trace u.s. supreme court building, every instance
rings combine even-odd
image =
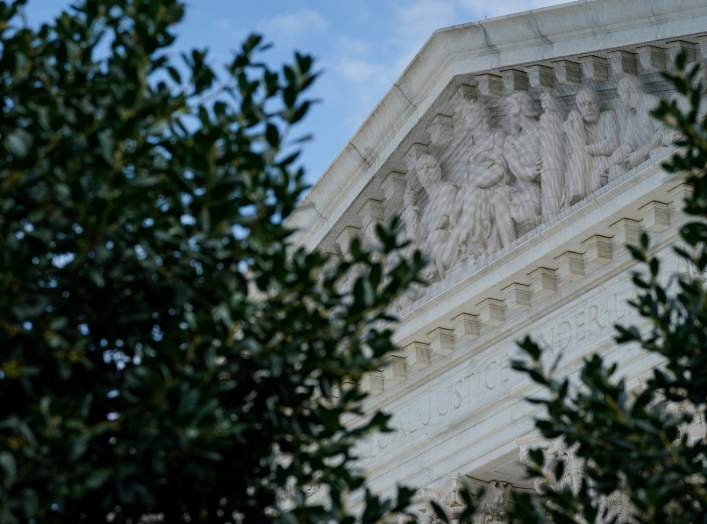
[[[571,374],[588,354],[599,352],[618,362],[634,385],[657,361],[639,350],[615,346],[613,323],[639,322],[626,302],[634,292],[629,275],[635,265],[624,246],[648,231],[668,271],[687,271],[670,249],[685,218],[681,208],[686,186],[660,168],[661,160],[673,152],[675,136],[648,116],[659,97],[676,97],[661,76],[682,50],[691,62],[707,62],[707,2],[703,0],[593,0],[578,2],[436,30],[311,191],[294,218],[299,244],[333,253],[346,249],[354,235],[370,242],[376,222],[401,215],[405,234],[432,259],[426,275],[429,285],[409,292],[395,307],[401,320],[396,337],[401,352],[390,356],[388,366],[364,379],[371,396],[369,408],[391,411],[396,432],[377,436],[365,443],[360,452],[373,489],[388,494],[399,481],[422,488],[419,513],[425,515],[424,497],[433,497],[455,509],[455,487],[461,477],[489,485],[491,495],[481,522],[504,522],[503,501],[509,489],[534,489],[524,477],[523,455],[528,446],[543,445],[533,426],[533,407],[522,399],[535,391],[526,377],[510,370],[510,360],[518,351],[516,341],[529,333],[545,347],[549,357],[563,352],[559,373]],[[615,500],[613,513],[624,511],[620,500]]]

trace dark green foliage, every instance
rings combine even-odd
[[[548,439],[560,439],[584,464],[584,477],[575,491],[559,482],[567,465],[562,458],[551,468],[542,449],[530,451],[528,473],[530,478],[544,481],[541,495],[513,494],[509,521],[527,523],[594,523],[606,518],[601,498],[620,492],[627,496],[632,507],[631,522],[648,523],[707,523],[707,445],[703,439],[690,439],[684,429],[699,416],[704,422],[707,409],[707,296],[702,277],[707,266],[707,121],[704,116],[705,86],[699,79],[699,65],[686,66],[684,54],[677,59],[677,73],[664,75],[691,106],[688,111],[681,110],[676,102],[663,102],[652,114],[675,132],[680,148],[664,166],[668,172],[681,174],[692,191],[684,210],[696,219],[680,229],[681,243],[675,250],[691,267],[695,276],[675,275],[661,279],[660,261],[652,254],[648,237],[644,234],[639,245],[630,249],[642,268],[632,275],[638,297],[630,303],[649,327],[640,330],[635,326],[617,326],[616,343],[638,345],[646,351],[662,357],[662,364],[656,368],[640,391],[630,392],[616,367],[597,354],[585,359],[576,384],[554,376],[553,367],[547,368],[542,359],[542,349],[529,337],[520,343],[528,358],[512,362],[514,369],[524,373],[542,388],[542,398],[529,399],[543,407],[542,414],[536,421],[536,428]]]
[[[530,358],[529,362],[515,362],[513,367],[526,373],[549,393],[548,398],[539,402],[548,410],[535,424],[546,438],[561,438],[585,462],[584,479],[577,493],[547,484],[541,505],[517,497],[514,515],[524,522],[594,522],[600,510],[599,495],[607,496],[618,490],[629,497],[634,522],[704,523],[707,513],[707,448],[703,439],[691,440],[684,430],[697,416],[704,420],[707,398],[707,295],[701,278],[673,275],[667,282],[662,278],[659,260],[652,255],[648,236],[642,235],[640,246],[631,247],[632,255],[646,268],[632,275],[638,298],[630,302],[642,318],[648,320],[648,328],[641,330],[634,326],[617,326],[617,344],[635,343],[647,351],[663,357],[663,364],[654,371],[640,392],[630,393],[624,380],[617,378],[617,368],[598,355],[590,356],[581,368],[578,387],[570,387],[567,379],[554,378],[542,367],[540,348],[528,338],[520,344]],[[677,143],[682,147],[664,166],[667,171],[684,174],[693,194],[686,202],[686,212],[700,219],[707,217],[707,181],[704,177],[707,164],[707,119],[701,116],[706,87],[697,79],[700,67],[695,64],[686,70],[684,55],[677,61],[678,73],[664,75],[691,104],[690,110],[683,113],[675,101],[662,103],[653,115],[681,135]],[[684,245],[675,249],[700,275],[707,266],[707,226],[700,221],[689,223],[679,232]],[[531,476],[544,477],[542,454],[531,456]],[[550,479],[559,479],[562,473],[558,470]]]
[[[170,47],[185,7],[177,0],[85,0],[37,30],[24,27],[20,11],[24,2],[0,2],[0,330],[0,522],[122,522],[137,522],[143,514],[162,514],[166,522],[234,522],[234,511],[248,522],[354,521],[344,507],[343,498],[366,485],[352,465],[355,443],[370,432],[387,429],[388,417],[381,412],[355,426],[343,422],[360,413],[364,394],[356,384],[364,372],[380,367],[381,358],[393,348],[386,307],[417,278],[423,261],[418,253],[411,261],[401,256],[396,223],[378,229],[379,243],[370,249],[357,245],[342,261],[293,247],[287,221],[306,188],[290,128],[305,116],[311,103],[303,94],[316,78],[311,57],[300,54],[279,70],[272,70],[258,58],[265,46],[260,36],[250,36],[223,71],[211,68],[206,51],[194,50],[177,60]],[[367,494],[363,522],[373,522],[406,506],[411,492],[402,489],[395,502]],[[319,505],[305,495],[311,485],[330,495],[331,503]],[[355,274],[352,292],[340,291],[340,282]]]

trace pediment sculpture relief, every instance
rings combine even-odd
[[[432,259],[427,278],[432,282],[442,279],[451,268],[461,262],[471,263],[511,245],[514,241],[563,209],[584,199],[603,185],[645,161],[656,150],[673,142],[677,137],[657,125],[649,115],[658,98],[645,92],[638,78],[624,75],[616,83],[616,96],[611,102],[601,98],[592,85],[583,85],[573,94],[562,94],[562,102],[546,87],[535,97],[526,91],[517,91],[505,97],[452,96],[453,116],[439,115],[445,125],[431,130],[432,145],[414,144],[406,154],[407,172],[401,214],[407,236]]]

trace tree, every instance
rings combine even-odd
[[[288,220],[306,187],[292,130],[312,105],[304,94],[316,77],[311,56],[296,53],[292,62],[273,70],[260,59],[266,47],[261,36],[251,35],[222,72],[210,66],[207,51],[194,49],[179,61],[171,56],[175,27],[185,12],[179,0],[83,0],[37,30],[26,26],[21,13],[27,0],[0,3],[0,273],[0,522],[136,522],[149,513],[170,522],[302,522],[321,520],[374,522],[405,507],[411,492],[402,488],[394,501],[365,492],[363,513],[356,518],[345,509],[345,498],[365,488],[364,478],[355,468],[354,443],[373,431],[388,431],[388,416],[380,412],[362,419],[361,375],[381,366],[382,357],[393,349],[389,304],[419,278],[422,256],[404,257],[405,244],[397,239],[397,223],[377,227],[378,243],[367,247],[354,240],[349,254],[339,258],[295,248]],[[339,284],[353,278],[349,291]]]
[[[684,111],[678,101],[663,101],[652,115],[677,133],[679,150],[662,166],[670,173],[681,174],[691,191],[683,210],[694,219],[679,230],[680,242],[673,250],[692,267],[694,278],[684,274],[662,275],[660,261],[653,252],[648,236],[643,235],[639,246],[628,246],[635,260],[641,264],[632,277],[638,297],[629,303],[648,324],[648,329],[617,325],[617,344],[635,344],[663,359],[640,391],[631,391],[616,365],[596,354],[584,359],[576,383],[553,374],[554,367],[543,360],[543,349],[529,337],[519,344],[529,358],[513,362],[513,367],[541,386],[541,395],[530,400],[543,408],[535,424],[542,436],[557,444],[582,465],[582,480],[574,487],[563,478],[570,466],[568,455],[553,457],[539,448],[529,451],[528,476],[542,486],[539,497],[517,492],[511,498],[509,521],[523,523],[577,523],[616,522],[618,515],[610,515],[607,500],[619,500],[627,507],[630,523],[707,523],[707,442],[689,435],[689,425],[707,420],[707,294],[702,276],[707,268],[707,121],[703,110],[705,88],[698,63],[687,67],[684,53],[676,60],[677,73],[664,74],[690,108]],[[467,503],[460,522],[470,522],[481,495],[467,488],[461,493]],[[435,509],[442,520],[449,522],[441,506]]]

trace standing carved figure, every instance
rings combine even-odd
[[[565,196],[565,138],[563,126],[563,115],[560,106],[549,90],[543,90],[541,94],[541,101],[543,112],[540,117],[539,132],[542,162],[540,180],[542,217],[544,219],[555,214],[566,205]]]
[[[569,154],[566,183],[567,195],[567,203],[571,205],[581,200],[605,183],[613,166],[611,157],[618,147],[618,126],[615,113],[611,110],[601,111],[598,96],[591,87],[583,87],[576,95],[577,110],[571,112],[564,126],[568,138]]]
[[[539,224],[541,215],[540,204],[540,189],[539,180],[542,167],[541,146],[539,135],[538,113],[529,94],[525,92],[516,92],[509,97],[509,114],[511,130],[504,143],[504,156],[510,171],[514,176],[512,199],[512,212],[518,235],[522,235]]]
[[[414,244],[421,239],[420,230],[420,212],[417,201],[417,195],[415,189],[412,184],[408,183],[403,194],[403,211],[401,217],[404,226],[405,238],[413,243],[408,247],[411,253],[414,249]]]
[[[658,98],[644,92],[637,78],[630,76],[625,76],[620,79],[617,85],[617,91],[625,112],[622,119],[623,124],[621,138],[621,145],[612,156],[612,162],[626,169],[631,169],[648,159],[651,152],[662,144],[666,129],[650,116],[650,111],[658,105]]]
[[[443,179],[441,169],[436,159],[428,153],[423,153],[415,160],[414,169],[417,178],[427,195],[427,202],[415,225],[406,221],[406,227],[417,234],[416,240],[422,251],[432,258],[426,277],[431,280],[442,278],[446,272],[457,259],[458,247],[454,241],[452,232],[457,224],[461,210],[461,203],[458,197],[459,188]],[[409,216],[410,222],[415,219]]]
[[[407,182],[403,197],[403,211],[401,215],[404,231],[404,239],[412,241],[403,254],[410,257],[422,242],[422,235],[420,231],[421,223],[421,215],[417,200],[417,192],[412,184]],[[421,296],[422,289],[417,285],[413,285],[398,299],[397,310],[399,312],[407,308]]]
[[[509,185],[509,175],[503,155],[504,134],[491,129],[488,110],[482,102],[465,102],[464,113],[465,127],[472,136],[473,144],[466,158],[466,176],[462,191],[462,212],[454,237],[462,255],[473,259],[510,245],[515,238],[515,234],[511,214],[511,189]]]

